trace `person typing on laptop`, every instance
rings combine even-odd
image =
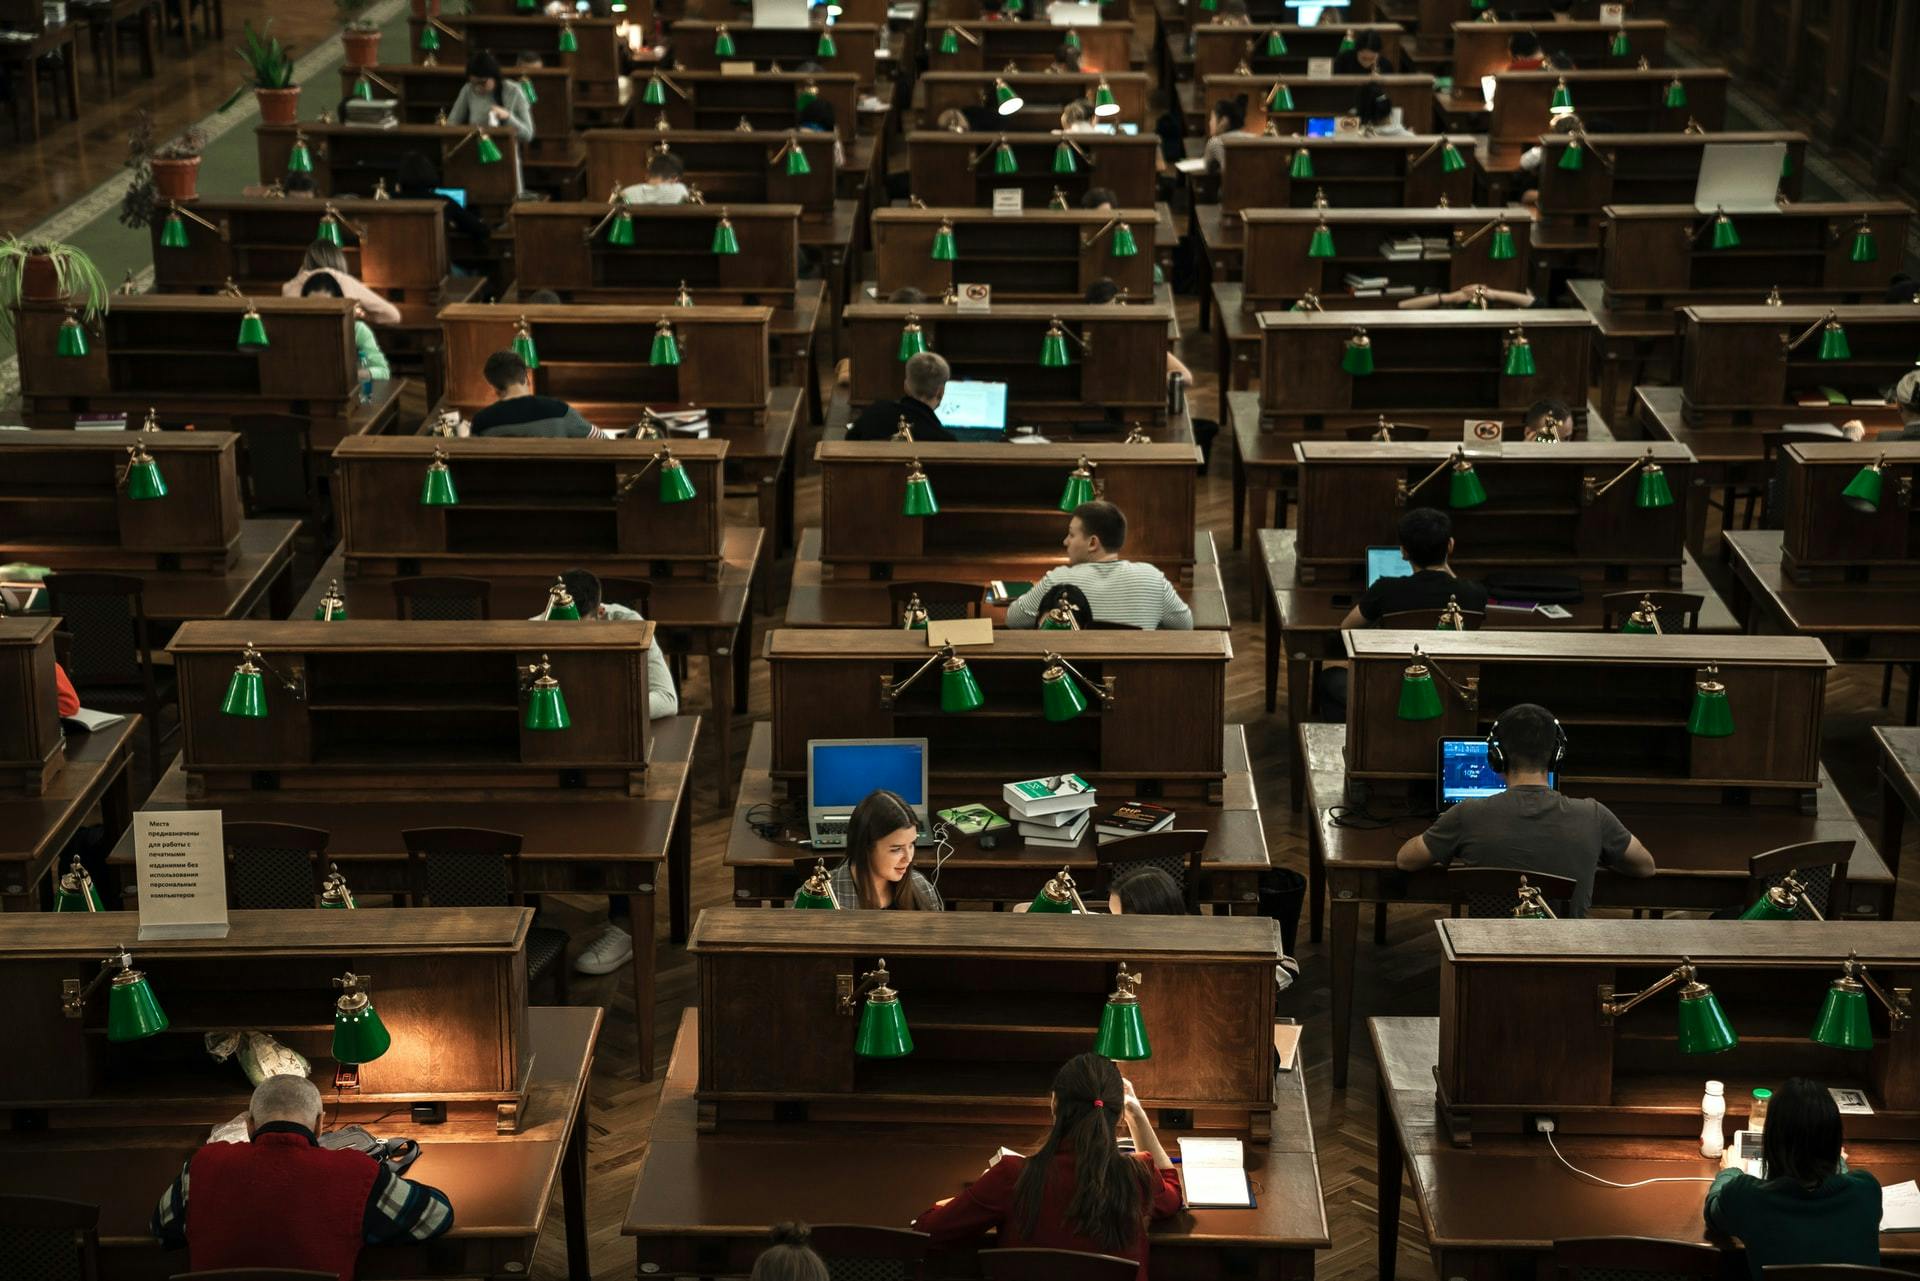
[[[1346,629],[1378,625],[1386,615],[1411,610],[1444,609],[1450,600],[1455,600],[1463,611],[1484,612],[1489,594],[1482,584],[1457,577],[1448,562],[1455,545],[1449,515],[1437,509],[1416,508],[1401,516],[1398,528],[1398,542],[1411,574],[1376,577],[1340,623]]]
[[[1444,811],[1426,832],[1408,839],[1397,852],[1396,864],[1402,871],[1416,871],[1454,861],[1566,877],[1575,881],[1575,890],[1563,916],[1585,917],[1599,866],[1633,877],[1651,877],[1657,869],[1649,852],[1607,807],[1590,798],[1570,799],[1553,787],[1553,775],[1568,746],[1559,721],[1543,706],[1521,703],[1503,711],[1486,737],[1487,764],[1506,781],[1503,790],[1461,801]]]
[[[866,408],[848,430],[847,438],[851,440],[891,440],[904,420],[915,442],[939,441],[952,442],[955,438],[942,425],[936,411],[943,397],[950,375],[948,363],[936,353],[923,351],[912,356],[904,366],[904,394],[897,400],[877,401]]]
[[[829,882],[839,909],[945,910],[943,901],[936,887],[912,867],[920,834],[919,819],[913,807],[900,795],[883,789],[870,792],[855,808],[847,821],[846,856],[829,874]]]

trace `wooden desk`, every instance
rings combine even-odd
[[[1827,407],[1824,395],[1811,418],[1797,400],[1817,396],[1820,388],[1835,387],[1852,398],[1879,398],[1887,387],[1913,367],[1915,350],[1920,350],[1920,307],[1887,305],[1829,306],[1700,306],[1680,309],[1682,415],[1690,423],[1741,425],[1809,421]],[[1843,327],[1846,353],[1830,360],[1820,354],[1828,333],[1826,323]]]
[[[1250,209],[1221,227],[1225,239],[1238,232],[1244,255],[1242,309],[1249,314],[1288,307],[1311,292],[1324,308],[1365,310],[1392,306],[1393,298],[1352,296],[1344,278],[1348,271],[1386,277],[1390,285],[1411,285],[1421,293],[1438,293],[1477,285],[1514,292],[1526,292],[1531,278],[1530,211],[1521,205],[1501,208],[1366,210]],[[1390,260],[1381,253],[1383,242],[1414,239],[1446,241],[1446,250],[1429,257]],[[1334,250],[1332,257],[1314,257],[1309,250],[1320,228],[1326,228]],[[1505,259],[1492,256],[1497,243],[1511,252]]]
[[[512,1281],[527,1275],[558,1184],[562,1189],[569,1275],[578,1280],[589,1276],[585,1203],[591,1072],[605,1011],[595,1007],[528,1008],[526,1045],[531,1059],[528,1104],[519,1133],[495,1134],[491,1126],[415,1125],[403,1107],[372,1127],[382,1137],[409,1137],[421,1143],[421,1154],[407,1176],[445,1191],[454,1207],[455,1223],[448,1235],[430,1244],[369,1246],[360,1258],[359,1275],[370,1280],[443,1276]],[[60,1197],[100,1205],[101,1281],[161,1281],[188,1266],[185,1256],[162,1251],[147,1227],[156,1202],[190,1155],[205,1141],[209,1126],[231,1119],[237,1104],[221,1098],[143,1125],[37,1134],[14,1132],[0,1139],[0,1194]]]
[[[1440,134],[1399,138],[1347,136],[1330,138],[1266,137],[1238,133],[1227,135],[1219,185],[1221,207],[1231,216],[1253,208],[1310,208],[1323,191],[1329,203],[1346,208],[1431,207],[1442,203],[1464,207],[1473,203],[1473,168],[1470,163],[1449,173],[1445,167],[1445,150],[1450,144],[1463,161],[1473,150],[1474,140],[1469,134]],[[1297,178],[1292,175],[1301,153],[1307,154],[1311,175]]]
[[[529,188],[563,201],[582,198],[584,177],[584,149],[574,134],[574,78],[566,67],[551,64],[531,68],[515,66],[509,56],[507,75],[528,95],[534,139],[522,145],[520,159]],[[444,65],[379,64],[362,67],[344,65],[339,69],[342,98],[352,96],[363,83],[373,98],[397,98],[399,122],[412,125],[433,125],[445,119],[466,83],[464,58]],[[430,202],[439,216],[439,202]]]
[[[1208,77],[1231,74],[1243,60],[1251,66],[1253,73],[1271,79],[1282,76],[1305,80],[1309,60],[1335,57],[1345,39],[1367,33],[1378,34],[1389,51],[1406,32],[1395,23],[1344,20],[1363,16],[1350,11],[1331,22],[1313,26],[1255,20],[1257,25],[1219,23],[1210,20],[1212,15],[1202,11],[1193,15],[1198,20],[1191,28],[1193,45],[1191,81],[1203,84]],[[1278,30],[1286,51],[1280,54],[1267,54],[1268,33]]]
[[[1080,43],[1080,67],[1089,71],[1125,71],[1131,67],[1135,24],[1127,21],[1104,21],[1092,26],[1062,26],[1044,22],[954,21],[932,21],[925,24],[929,67],[936,71],[982,72],[1013,65],[1023,72],[1045,72],[1052,64],[1054,54],[1069,34]],[[956,49],[948,53],[941,48],[946,32],[953,31]]]
[[[1905,822],[1909,814],[1920,814],[1920,727],[1874,726],[1871,730],[1880,749],[1879,766],[1881,809],[1878,848],[1883,860],[1897,880]]]
[[[1371,85],[1385,92],[1392,106],[1401,111],[1401,125],[1418,135],[1434,133],[1434,99],[1431,74],[1306,76],[1304,70],[1258,71],[1241,62],[1228,74],[1211,74],[1202,82],[1182,83],[1178,97],[1190,134],[1203,140],[1211,105],[1223,98],[1246,97],[1245,132],[1256,134],[1305,135],[1309,118],[1352,116],[1361,88]],[[1268,104],[1276,86],[1285,85],[1293,107],[1272,110]],[[1258,30],[1254,39],[1264,41]]]
[[[995,301],[1083,303],[1087,288],[1104,277],[1118,285],[1128,304],[1155,300],[1154,267],[1160,255],[1171,250],[1153,206],[1106,211],[1028,209],[1013,217],[970,207],[876,209],[871,218],[878,296],[884,300],[901,287],[917,287],[930,301],[923,307],[930,322],[947,310],[936,301],[961,282],[990,284]],[[952,234],[955,258],[938,260],[932,253],[934,238],[944,231]],[[1123,256],[1115,252],[1115,240],[1123,226],[1132,238],[1132,250]]]
[[[1807,137],[1799,132],[1726,132],[1707,134],[1669,133],[1645,134],[1621,133],[1588,135],[1583,165],[1575,170],[1560,167],[1572,135],[1547,134],[1536,141],[1542,146],[1537,209],[1541,219],[1535,230],[1535,248],[1582,259],[1587,270],[1597,272],[1603,210],[1609,205],[1690,204],[1697,188],[1701,157],[1709,145],[1785,142],[1788,171],[1781,176],[1780,195],[1798,201],[1802,190]]]
[[[1018,111],[998,115],[998,123],[1006,132],[1046,132],[1059,129],[1062,110],[1071,101],[1091,101],[1101,86],[1109,89],[1120,111],[1109,119],[1115,124],[1130,123],[1148,130],[1153,123],[1146,113],[1147,75],[1122,68],[1107,71],[1055,72],[1044,69],[1033,71],[992,70],[986,71],[927,71],[917,78],[914,91],[920,126],[931,128],[944,112],[993,106],[998,85],[1005,83],[1024,104]]]
[[[651,19],[640,11],[651,8],[650,0],[637,0],[634,12],[616,17],[571,16],[565,19],[517,12],[446,14],[430,19],[439,38],[438,63],[461,68],[475,50],[491,51],[509,68],[521,51],[539,54],[545,66],[565,68],[573,78],[574,128],[623,127],[631,111],[632,87],[622,73],[620,25],[630,19],[650,31]],[[413,62],[422,63],[429,57],[419,44],[428,20],[416,13],[408,19],[408,48]],[[577,48],[570,53],[560,51],[564,33],[570,33]]]
[[[746,14],[738,20],[718,23],[688,18],[672,23],[668,33],[676,61],[695,71],[719,71],[722,60],[715,47],[719,29],[725,26],[736,49],[725,61],[753,61],[762,71],[775,62],[789,68],[803,61],[815,61],[831,72],[852,72],[863,91],[871,92],[876,83],[881,28],[872,24],[837,21],[831,31],[834,52],[822,55],[819,46],[827,30],[821,25],[793,28],[754,27]],[[852,130],[852,120],[842,118],[842,127]]]
[[[1724,127],[1730,73],[1725,68],[1681,67],[1644,70],[1614,69],[1567,71],[1503,71],[1495,74],[1495,95],[1490,110],[1480,94],[1479,82],[1457,82],[1452,94],[1442,98],[1443,113],[1489,113],[1487,133],[1491,164],[1496,168],[1506,168],[1550,130],[1550,99],[1566,84],[1577,114],[1583,119],[1604,118],[1624,133],[1681,132],[1694,122],[1711,133]],[[1674,83],[1682,85],[1682,105],[1666,105]]]
[[[1057,174],[1052,169],[1062,136],[1050,133],[949,132],[919,129],[906,135],[911,193],[932,207],[967,206],[991,208],[996,189],[1020,188],[1025,208],[1046,208],[1056,188],[1074,205],[1091,186],[1112,189],[1122,209],[1151,207],[1157,198],[1156,175],[1159,141],[1150,131],[1135,135],[1075,134],[1072,143],[1089,157],[1071,174]],[[1012,173],[998,173],[987,157],[1003,141],[1014,154],[1016,167]]]
[[[412,154],[424,153],[433,159],[443,185],[467,191],[467,206],[494,225],[503,217],[522,189],[521,151],[516,133],[510,128],[405,123],[391,128],[373,129],[348,124],[311,122],[294,125],[258,125],[255,129],[260,180],[274,182],[286,175],[293,147],[300,141],[307,146],[318,195],[372,197],[383,181],[389,193],[395,189],[401,164]],[[478,155],[477,137],[491,138],[500,156],[487,162]]]
[[[139,714],[129,714],[119,723],[91,733],[68,727],[49,783],[37,796],[10,789],[0,793],[0,911],[39,911],[42,905],[41,880],[51,875],[55,880],[64,869],[56,866],[62,851],[88,820],[95,805],[100,808],[106,835],[115,840],[128,828],[132,811],[127,773],[142,722]]]
[[[1619,820],[1646,840],[1660,869],[1651,879],[1627,878],[1602,869],[1594,882],[1594,908],[1710,911],[1748,904],[1748,859],[1764,851],[1807,840],[1852,840],[1855,844],[1846,879],[1846,899],[1832,914],[1855,920],[1890,919],[1896,882],[1823,767],[1815,814],[1802,814],[1796,807],[1642,802],[1609,804]],[[1306,753],[1309,823],[1311,938],[1319,940],[1323,909],[1331,916],[1333,1082],[1336,1089],[1346,1085],[1360,910],[1362,904],[1445,904],[1448,900],[1445,869],[1433,868],[1410,874],[1396,870],[1397,847],[1432,824],[1431,816],[1411,813],[1404,801],[1387,801],[1377,788],[1368,809],[1384,822],[1375,829],[1335,824],[1332,811],[1348,805],[1345,765],[1346,726],[1310,723],[1300,726],[1297,750]]]
[[[1479,86],[1482,76],[1504,74],[1512,60],[1509,45],[1514,36],[1524,33],[1538,35],[1544,52],[1557,55],[1564,51],[1574,66],[1585,68],[1633,68],[1642,57],[1655,66],[1666,66],[1667,22],[1652,20],[1636,20],[1619,23],[1595,21],[1555,21],[1542,30],[1541,24],[1523,21],[1463,21],[1452,23],[1450,31],[1455,85],[1470,89]],[[1616,40],[1624,35],[1627,49],[1616,54]]]
[[[1836,662],[1859,663],[1913,662],[1920,658],[1920,607],[1910,581],[1842,582],[1796,582],[1786,571],[1780,530],[1724,530],[1725,555],[1735,580],[1734,606],[1752,632],[1812,636],[1824,643]],[[1912,722],[1914,696],[1910,694],[1908,720]]]
[[[330,831],[328,858],[338,863],[357,894],[411,895],[413,887],[401,831],[418,827],[457,825],[524,833],[519,873],[524,893],[573,893],[624,898],[631,912],[634,953],[631,968],[638,1037],[637,1067],[641,1080],[652,1080],[655,1055],[655,896],[662,874],[668,878],[670,941],[685,939],[689,917],[692,833],[690,772],[701,718],[687,714],[653,723],[653,750],[640,796],[616,798],[574,792],[498,789],[483,793],[435,788],[386,793],[309,791],[232,794],[218,801],[229,822],[266,821],[298,824]],[[201,809],[208,801],[190,796],[187,775],[177,759],[142,806],[149,810]],[[134,863],[130,834],[117,843],[110,862],[124,869]]]

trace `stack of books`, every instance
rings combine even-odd
[[[1100,817],[1095,824],[1097,844],[1104,845],[1136,836],[1156,833],[1170,828],[1176,816],[1174,810],[1152,803],[1136,800],[1123,803]]]
[[[1097,798],[1095,789],[1076,773],[1009,783],[1003,786],[1003,797],[1020,834],[1028,845],[1066,849],[1077,847],[1086,833]]]

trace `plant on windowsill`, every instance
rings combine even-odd
[[[141,110],[128,136],[128,151],[123,166],[133,175],[120,206],[119,221],[129,228],[140,229],[151,225],[159,209],[168,202],[190,202],[197,195],[197,175],[207,138],[205,132],[191,127],[163,145],[155,146],[152,112]]]
[[[294,60],[291,50],[270,34],[272,19],[268,19],[263,30],[256,31],[250,19],[244,26],[245,43],[235,49],[248,67],[248,75],[219,109],[228,110],[251,88],[259,104],[262,124],[289,125],[296,123],[299,89],[293,82]]]
[[[40,302],[63,304],[73,309],[81,323],[89,326],[109,309],[110,288],[87,253],[69,244],[47,241],[29,241],[10,235],[0,242],[0,333],[13,333],[22,304]]]

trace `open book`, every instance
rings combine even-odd
[[[1253,1206],[1253,1199],[1245,1171],[1243,1143],[1237,1139],[1201,1138],[1182,1137],[1178,1141],[1181,1157],[1181,1175],[1187,1207],[1245,1208]]]

